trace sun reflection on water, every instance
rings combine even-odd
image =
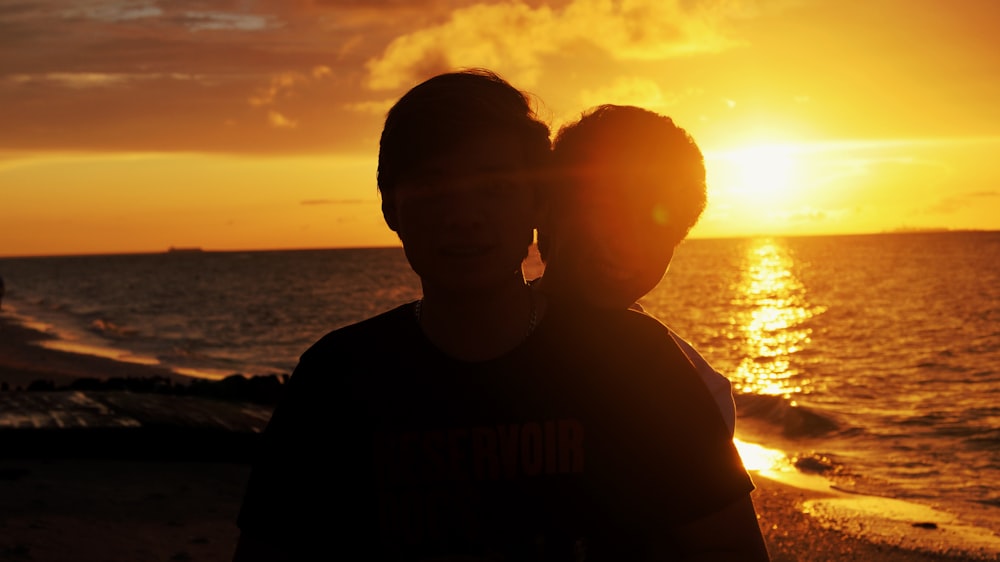
[[[728,337],[744,341],[744,358],[732,377],[735,392],[782,396],[788,398],[808,392],[809,381],[791,359],[809,344],[811,330],[804,325],[806,321],[821,311],[808,306],[805,297],[805,288],[792,272],[793,260],[788,248],[770,239],[759,239],[749,250],[743,278],[733,292],[736,296],[732,303],[736,312],[730,321],[732,329]]]
[[[767,448],[761,445],[744,441],[734,437],[733,442],[739,452],[745,468],[752,471],[771,473],[777,473],[788,470],[791,465],[789,459],[785,453],[779,450]]]

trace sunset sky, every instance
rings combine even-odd
[[[555,128],[599,103],[635,104],[670,116],[693,135],[706,156],[710,203],[692,237],[879,232],[904,228],[1000,229],[1000,3],[989,0],[567,0],[550,1],[430,0],[0,0],[0,256],[163,251],[173,245],[212,249],[322,248],[396,245],[398,241],[382,222],[375,182],[377,142],[386,109],[411,86],[436,73],[471,66],[489,67],[538,98],[540,114]]]

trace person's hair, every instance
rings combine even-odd
[[[404,94],[388,112],[381,136],[377,170],[377,186],[383,198],[395,188],[396,184],[424,160],[459,145],[472,136],[502,134],[513,134],[520,142],[529,171],[539,172],[543,170],[550,154],[550,129],[537,117],[528,95],[518,90],[493,71],[480,68],[473,68],[437,75],[417,85]]]
[[[639,107],[606,104],[588,110],[576,121],[561,128],[553,141],[552,163],[556,178],[549,194],[553,199],[549,207],[558,212],[560,199],[571,197],[589,177],[621,177],[622,184],[599,186],[604,189],[648,189],[661,206],[659,217],[665,227],[663,243],[675,246],[683,240],[699,219],[706,206],[706,176],[703,155],[691,136],[670,118]],[[550,242],[545,232],[539,232],[539,251],[543,259],[548,258]],[[625,181],[640,175],[645,181]]]

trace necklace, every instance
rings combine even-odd
[[[529,319],[524,338],[526,338],[531,335],[537,326],[537,317],[538,313],[533,290],[528,286],[528,293],[530,309]],[[414,301],[414,313],[416,321],[419,323],[421,319],[422,309],[422,298]]]

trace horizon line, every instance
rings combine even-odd
[[[277,252],[314,251],[402,249],[402,243],[390,245],[367,245],[319,246],[263,248],[216,248],[186,245],[169,246],[162,250],[134,250],[31,254],[1,254],[0,260],[30,258],[89,257],[153,255],[183,255],[217,253],[254,253]],[[943,233],[1000,232],[1000,229],[980,228],[919,227],[898,227],[893,229],[863,232],[821,233],[761,233],[738,235],[694,236],[686,238],[680,243],[696,240],[729,240],[767,238],[805,238],[828,237],[868,236],[900,234]]]

